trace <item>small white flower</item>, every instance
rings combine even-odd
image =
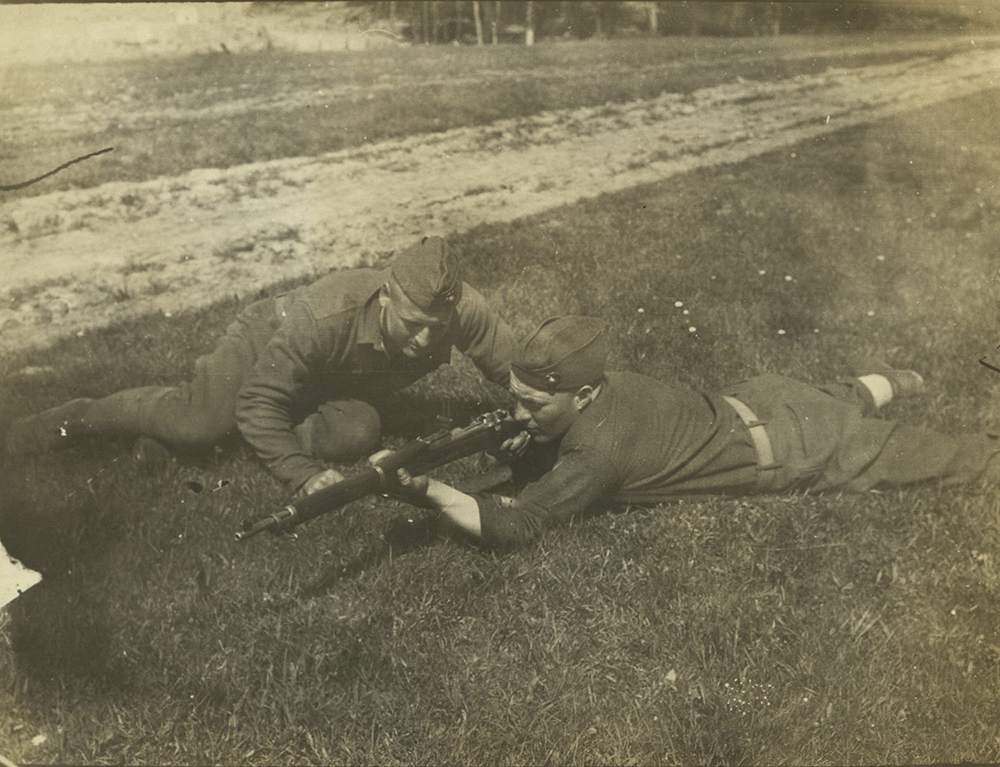
[[[869,317],[871,317],[875,316],[875,312],[873,310],[869,310],[867,313],[868,318]]]
[[[674,306],[677,308],[679,308],[683,306],[684,305],[683,302],[678,300],[679,301],[675,301]]]
[[[764,269],[760,269],[759,271],[758,269],[758,274],[762,276],[766,274],[766,270]]]
[[[689,310],[685,309],[684,309],[682,313],[684,315],[689,315]]]
[[[782,329],[779,329],[777,332],[778,335],[785,335],[786,333],[786,331]]]
[[[691,333],[695,333],[697,330],[698,329],[694,326],[690,326],[688,329],[688,332]]]
[[[878,255],[876,260],[881,261],[879,262],[885,261],[885,256],[883,255]]]
[[[639,313],[644,313],[645,309],[641,307],[637,309],[638,314]]]
[[[784,276],[784,280],[789,282],[793,280],[793,276],[787,274]]]

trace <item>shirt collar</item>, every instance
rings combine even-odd
[[[376,290],[366,302],[361,311],[358,322],[357,343],[370,345],[377,351],[386,352],[381,331],[381,324],[380,320],[382,307],[379,301],[380,290]]]

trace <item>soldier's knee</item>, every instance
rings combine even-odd
[[[374,452],[379,446],[381,439],[381,421],[377,410],[368,403],[357,400],[327,402],[315,413],[306,418],[295,430],[306,452],[316,458],[335,463],[347,463],[356,461]]]

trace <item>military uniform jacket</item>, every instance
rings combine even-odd
[[[553,449],[526,456],[523,474],[532,478],[515,498],[478,496],[484,545],[502,548],[522,544],[538,537],[544,528],[563,523],[574,517],[611,504],[648,504],[666,501],[680,495],[703,495],[721,492],[739,492],[755,486],[756,460],[750,435],[732,408],[719,395],[703,393],[633,373],[608,373],[600,394],[587,408]]]
[[[436,337],[425,358],[411,359],[386,348],[380,332],[379,288],[389,279],[389,271],[361,269],[334,273],[274,301],[274,333],[260,352],[239,394],[236,411],[240,431],[276,476],[296,487],[325,467],[304,452],[292,429],[303,404],[355,398],[370,401],[387,392],[398,390],[450,361],[453,347],[469,357],[489,380],[505,387],[515,340],[508,326],[489,308],[481,294],[465,283],[452,323]]]
[[[528,469],[524,490],[515,498],[484,497],[479,501],[483,543],[502,548],[536,539],[544,528],[611,504],[657,504],[685,495],[745,494],[765,489],[769,492],[846,490],[859,492],[932,480],[948,485],[971,483],[989,475],[992,465],[1000,475],[1000,441],[988,434],[944,434],[865,415],[875,405],[856,378],[817,387],[773,374],[760,375],[734,385],[721,394],[699,392],[631,373],[608,373],[603,389],[548,455]],[[773,464],[759,468],[750,432],[723,396],[733,396],[750,408],[766,429],[773,452]]]

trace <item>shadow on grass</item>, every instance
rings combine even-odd
[[[342,582],[353,579],[384,562],[391,561],[409,553],[430,546],[439,541],[449,537],[448,533],[443,529],[438,520],[425,514],[419,518],[407,517],[398,517],[391,522],[379,541],[365,551],[346,562],[338,562],[328,567],[315,579],[301,588],[298,597],[303,598],[312,598],[329,592]]]
[[[71,571],[47,576],[43,581],[14,600],[7,608],[10,617],[9,636],[18,670],[23,677],[43,687],[58,686],[69,680],[83,680],[89,689],[122,690],[128,687],[128,658],[115,651],[119,643],[113,641],[120,618],[114,614],[114,606],[97,594],[87,592],[84,573]]]

